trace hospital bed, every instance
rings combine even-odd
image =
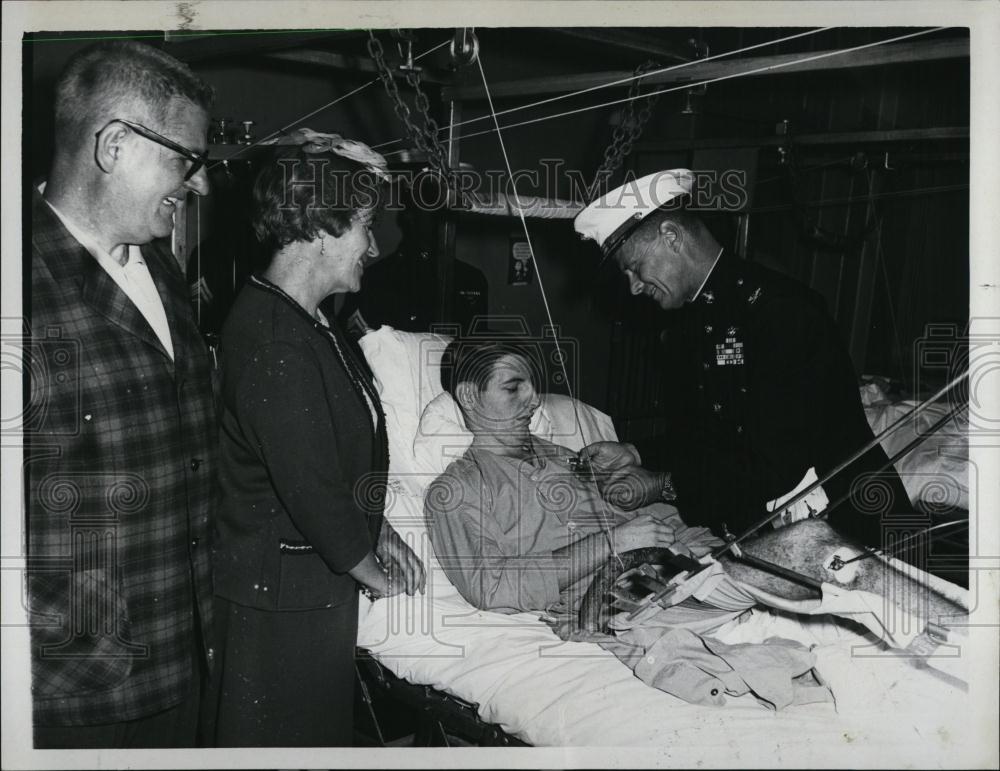
[[[363,337],[360,344],[376,378],[387,420],[390,461],[385,517],[423,560],[428,574],[426,595],[361,602],[358,642],[366,690],[396,693],[402,700],[455,726],[466,725],[473,743],[549,746],[655,747],[666,764],[691,765],[949,766],[961,762],[957,743],[968,725],[963,691],[915,669],[909,661],[883,651],[870,638],[846,624],[825,618],[806,619],[758,609],[720,629],[714,636],[728,643],[758,642],[771,635],[793,639],[815,647],[818,671],[832,689],[837,702],[790,707],[776,714],[748,695],[730,699],[723,708],[692,705],[644,684],[612,654],[591,643],[564,642],[534,613],[501,614],[477,609],[465,601],[447,579],[430,546],[423,513],[423,497],[428,485],[470,441],[454,405],[440,387],[438,369],[447,338],[431,334],[403,333],[385,326]],[[548,395],[531,426],[534,433],[574,449],[601,438],[617,438],[609,416],[569,398]]]

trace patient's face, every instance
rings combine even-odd
[[[477,394],[475,401],[466,411],[466,421],[473,433],[481,432],[519,434],[527,434],[530,421],[540,402],[532,381],[531,372],[528,362],[522,357],[508,354],[497,361],[484,389]]]

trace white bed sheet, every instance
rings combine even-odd
[[[400,596],[361,605],[358,643],[398,676],[414,683],[426,684],[477,705],[480,717],[534,746],[656,747],[666,764],[690,766],[831,766],[962,767],[964,750],[977,745],[965,735],[970,728],[964,694],[890,654],[879,654],[866,638],[842,624],[814,618],[803,620],[766,611],[753,611],[745,621],[730,623],[715,635],[727,643],[758,641],[775,634],[815,646],[819,671],[831,686],[838,703],[792,706],[776,714],[749,696],[732,699],[722,708],[691,705],[641,682],[626,666],[594,643],[564,643],[533,613],[506,615],[478,610],[466,602],[448,580],[431,549],[423,517],[423,492],[436,474],[414,456],[413,441],[423,408],[440,392],[435,366],[446,338],[399,333],[386,327],[361,340],[387,409],[390,444],[390,490],[386,500],[386,517],[423,560],[428,573],[427,596]],[[612,425],[598,413],[590,422],[596,425]],[[584,440],[578,435],[563,442],[572,448]]]
[[[533,613],[506,615],[477,610],[462,599],[434,563],[426,598],[399,597],[367,604],[362,610],[358,641],[385,666],[410,682],[428,685],[478,705],[480,718],[535,746],[610,746],[659,747],[670,761],[678,764],[859,766],[872,765],[947,767],[954,764],[965,726],[964,694],[894,656],[877,653],[865,637],[836,623],[814,619],[803,620],[755,610],[744,623],[732,622],[715,636],[727,642],[759,641],[774,634],[817,646],[818,669],[834,691],[838,703],[798,706],[775,713],[746,696],[730,700],[724,708],[691,705],[641,682],[611,654],[590,643],[564,643]],[[399,492],[392,503],[415,516],[422,513],[419,498]],[[399,528],[425,558],[429,551],[405,528]]]

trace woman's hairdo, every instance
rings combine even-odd
[[[384,184],[381,178],[362,163],[331,152],[308,152],[298,146],[283,146],[258,174],[253,187],[253,227],[258,239],[278,249],[296,241],[310,241],[318,237],[321,231],[338,238],[350,228],[352,218],[362,211],[377,209],[381,202]]]

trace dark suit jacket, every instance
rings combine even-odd
[[[207,634],[211,619],[210,524],[214,503],[217,426],[208,354],[193,319],[185,281],[168,249],[153,243],[141,248],[167,314],[175,357],[172,361],[140,312],[93,257],[69,233],[37,194],[33,200],[29,324],[24,361],[30,389],[24,424],[26,448],[28,583],[31,620],[35,720],[51,724],[84,724],[127,720],[149,715],[178,703],[191,689],[196,630]]]
[[[347,573],[373,549],[381,525],[388,461],[385,422],[376,393],[370,392],[380,416],[378,431],[373,428],[368,404],[355,384],[365,373],[336,325],[328,330],[277,288],[252,276],[236,300],[222,331],[223,403],[220,474],[222,493],[215,557],[217,593],[230,601],[264,610],[286,610],[330,607],[352,600],[358,585]]]
[[[646,466],[672,470],[684,521],[719,529],[724,522],[735,535],[766,514],[765,503],[795,488],[810,466],[821,477],[873,438],[861,405],[854,367],[821,295],[783,275],[723,253],[698,299],[681,309],[664,315],[663,350],[673,368],[664,397],[671,421],[665,438],[638,443]],[[878,445],[823,486],[832,504],[846,495],[849,499],[829,513],[832,526],[870,545],[881,545],[882,532],[892,514],[910,510],[909,500],[894,468],[876,471],[888,458]]]

